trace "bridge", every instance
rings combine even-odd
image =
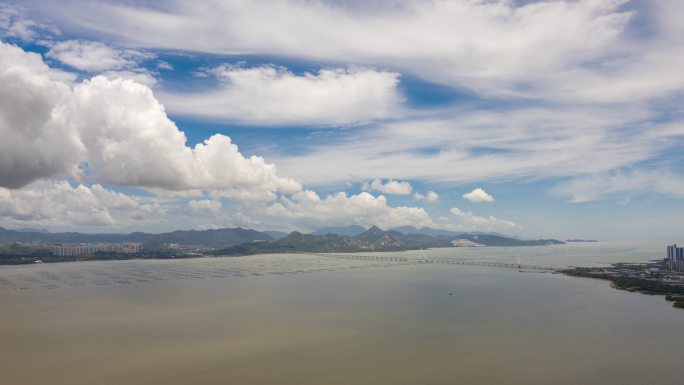
[[[444,264],[453,265],[476,266],[514,269],[523,270],[545,271],[552,272],[564,270],[564,268],[552,267],[515,263],[477,261],[459,260],[443,258],[426,258],[422,256],[414,258],[391,256],[358,255],[348,254],[344,255],[326,254],[310,254],[321,257],[350,260],[384,262],[397,262],[403,264]]]

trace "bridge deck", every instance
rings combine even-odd
[[[454,265],[477,266],[507,268],[526,270],[553,271],[559,271],[564,269],[562,268],[552,267],[513,263],[479,261],[469,261],[441,258],[413,258],[390,256],[379,256],[357,255],[350,254],[346,255],[322,254],[311,254],[322,257],[343,259],[352,260],[361,260],[385,262],[399,262],[407,264],[449,264]]]

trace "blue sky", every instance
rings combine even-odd
[[[202,1],[196,2],[28,1],[0,4],[1,80],[0,134],[7,139],[0,146],[0,226],[89,231],[162,231],[180,228],[242,227],[306,231],[329,225],[427,226],[466,231],[494,231],[526,237],[587,238],[659,237],[680,240],[684,205],[683,111],[684,9],[673,0],[633,1],[465,1],[393,0],[370,2],[344,1]]]

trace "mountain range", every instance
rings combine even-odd
[[[144,250],[158,250],[169,244],[191,245],[202,248],[214,249],[214,254],[232,255],[281,252],[348,252],[371,251],[392,251],[453,246],[454,241],[461,245],[472,244],[488,246],[527,246],[561,244],[561,241],[550,239],[524,240],[491,233],[461,233],[445,230],[427,228],[403,227],[386,231],[374,226],[366,230],[359,226],[326,228],[307,234],[295,231],[288,234],[280,232],[263,232],[251,229],[235,228],[228,228],[204,230],[180,230],[157,234],[138,232],[126,234],[88,234],[73,232],[52,233],[41,231],[24,231],[10,230],[0,227],[0,243],[30,242],[49,243],[87,243],[110,242],[131,242],[142,243]]]
[[[466,240],[478,245],[491,246],[530,246],[563,244],[564,242],[551,239],[529,240],[523,240],[491,234],[479,234],[457,233],[453,235],[440,235],[434,236],[423,234],[413,233],[405,234],[396,230],[384,231],[374,225],[367,230],[354,236],[336,234],[329,232],[322,234],[305,234],[296,231],[280,239],[269,241],[248,243],[214,251],[213,254],[220,255],[239,255],[269,253],[296,252],[352,252],[375,251],[396,251],[427,248],[446,247],[452,247],[452,241]]]
[[[125,234],[90,234],[74,232],[51,233],[45,232],[8,230],[0,227],[0,243],[23,242],[62,243],[98,243],[102,242],[123,243],[129,242],[142,243],[144,249],[158,249],[164,244],[174,243],[179,244],[201,246],[211,248],[222,248],[249,242],[272,240],[277,238],[265,232],[250,229],[236,228],[229,228],[202,230],[179,230],[165,233],[155,234],[136,232]],[[274,232],[274,236],[280,234],[285,235],[285,233]]]

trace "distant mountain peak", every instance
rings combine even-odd
[[[372,243],[378,242],[382,240],[384,244],[388,242],[398,245],[402,242],[397,238],[401,238],[403,234],[393,231],[384,231],[378,227],[374,225],[364,232],[353,238]]]
[[[351,225],[349,226],[329,227],[325,227],[312,232],[310,234],[316,235],[333,234],[349,236],[353,237],[358,235],[367,230],[363,227],[358,225]]]

